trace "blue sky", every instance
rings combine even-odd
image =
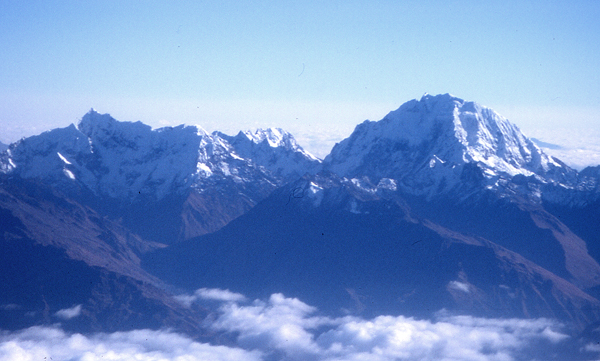
[[[125,121],[141,120],[153,126],[197,123],[209,131],[218,129],[230,133],[249,128],[276,126],[292,131],[306,147],[318,153],[349,134],[354,126],[365,119],[377,120],[406,101],[424,94],[451,93],[464,99],[473,100],[497,110],[532,135],[555,141],[566,133],[549,134],[548,129],[600,129],[600,1],[510,1],[498,2],[460,1],[172,1],[1,1],[0,7],[0,141],[6,142],[77,121],[91,107]]]

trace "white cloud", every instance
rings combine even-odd
[[[577,126],[571,123],[568,127],[564,126],[548,126],[529,129],[527,135],[537,138],[542,141],[559,145],[561,149],[555,149],[541,148],[544,152],[553,156],[564,162],[568,165],[579,170],[589,166],[600,165],[600,131],[598,125],[582,126]]]
[[[286,298],[281,294],[273,294],[267,302],[257,300],[248,306],[240,306],[236,304],[223,305],[220,310],[221,315],[208,326],[217,330],[239,333],[239,341],[241,345],[254,348],[264,348],[283,351],[290,356],[305,357],[309,355],[316,355],[320,354],[320,348],[314,341],[313,331],[320,326],[334,324],[335,322],[325,317],[319,317],[309,316],[317,310],[295,298]]]
[[[83,305],[79,304],[67,309],[62,309],[56,312],[55,316],[65,320],[68,320],[77,317],[81,314],[82,306]]]
[[[202,299],[222,301],[231,302],[242,302],[246,300],[245,296],[241,294],[232,292],[227,289],[226,290],[218,289],[213,289],[201,288],[196,291],[195,294],[198,297]]]
[[[588,343],[584,348],[585,351],[591,352],[600,353],[600,344],[596,343]]]
[[[451,281],[450,283],[449,281],[448,287],[452,289],[461,291],[466,293],[470,293],[469,284],[457,281]]]
[[[548,335],[547,330],[557,325],[551,321],[488,320],[471,317],[446,319],[442,321],[434,322],[397,316],[379,316],[372,320],[355,319],[345,322],[336,328],[321,335],[317,341],[329,359],[335,360],[340,359],[405,360],[438,360],[442,359],[459,360],[511,360],[525,350],[531,341],[544,340],[551,342],[559,342],[559,333]],[[514,323],[518,326],[509,326]]]
[[[261,360],[261,354],[257,351],[247,351],[237,348],[218,346],[195,342],[189,338],[172,332],[162,331],[140,330],[107,334],[102,333],[89,336],[78,334],[68,334],[55,327],[32,327],[22,331],[8,334],[0,335],[0,360],[4,361],[13,360],[66,360],[79,361],[120,360],[124,361],[135,360],[141,361],[170,360],[192,361],[217,360],[229,361],[238,360]]]
[[[239,293],[232,292],[227,289],[226,290],[218,289],[201,288],[196,290],[193,295],[181,295],[175,296],[175,299],[183,304],[188,307],[193,303],[197,302],[201,300],[209,300],[225,302],[246,302],[246,297]]]
[[[0,334],[0,360],[66,359],[79,361],[98,360],[244,360],[433,360],[523,360],[535,358],[544,359],[543,354],[547,349],[564,346],[569,337],[561,332],[561,324],[547,319],[492,319],[450,315],[444,311],[437,312],[434,320],[422,320],[401,316],[380,316],[369,319],[351,316],[333,318],[320,315],[317,309],[295,298],[288,298],[281,294],[273,294],[267,301],[257,300],[246,304],[242,295],[227,290],[201,289],[189,298],[220,300],[220,306],[205,322],[204,326],[218,333],[224,332],[237,342],[235,347],[218,346],[197,342],[183,335],[168,331],[140,330],[108,334],[102,333],[90,335],[69,334],[56,327],[34,327],[17,332]],[[597,351],[595,346],[588,345],[581,352]]]
[[[221,307],[219,316],[208,326],[214,329],[236,333],[240,345],[247,348],[283,353],[287,359],[344,360],[438,360],[442,359],[459,360],[512,360],[529,348],[532,343],[558,344],[569,337],[559,332],[561,326],[556,322],[545,319],[532,320],[510,319],[489,319],[466,316],[450,316],[440,313],[436,322],[397,316],[380,316],[370,320],[354,317],[330,318],[316,315],[316,309],[294,298],[286,298],[280,294],[273,294],[268,302],[256,301],[251,305],[243,306],[233,303]]]

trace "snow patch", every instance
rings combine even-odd
[[[69,178],[73,180],[75,180],[76,179],[74,174],[69,170],[65,168],[64,167],[63,172],[68,178]]]
[[[239,160],[243,160],[245,159],[239,156],[233,152],[229,155],[231,155],[233,159]]]
[[[57,154],[59,157],[65,164],[70,165],[71,165],[71,161],[70,163],[60,152],[57,152]]]
[[[377,186],[377,189],[385,189],[393,191],[397,191],[397,184],[396,180],[389,178],[382,178],[379,182]]]
[[[442,160],[434,154],[429,163],[429,167],[432,168],[438,163],[443,164],[446,162]]]
[[[350,181],[355,187],[363,191],[370,193],[374,193],[376,190],[366,181],[362,179],[355,178],[351,178]]]
[[[212,170],[204,163],[198,163],[197,166],[197,172],[205,177],[207,177],[213,174]]]
[[[324,194],[323,189],[323,188],[313,182],[310,182],[308,189],[308,197],[312,199],[312,203],[314,207],[319,207],[323,199]]]

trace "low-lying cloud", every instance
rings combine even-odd
[[[166,330],[144,330],[86,335],[66,333],[59,326],[47,327],[33,327],[17,332],[0,334],[0,360],[32,359],[75,360],[229,360],[500,360],[521,360],[545,357],[535,356],[538,350],[558,348],[570,339],[563,333],[561,324],[547,319],[493,319],[451,315],[439,311],[434,320],[419,320],[409,317],[384,315],[369,319],[354,316],[330,317],[320,315],[317,309],[295,298],[288,298],[281,294],[274,294],[267,300],[247,301],[244,296],[227,290],[201,289],[193,295],[183,297],[184,302],[201,302],[206,299],[220,302],[203,326],[215,332],[229,334],[236,342],[235,347],[196,342],[187,336]]]
[[[117,360],[122,361],[136,360],[140,361],[169,360],[195,361],[214,360],[232,361],[237,360],[262,360],[261,353],[257,351],[247,351],[239,348],[219,346],[196,342],[185,336],[167,331],[138,330],[126,332],[118,332],[110,334],[100,333],[88,336],[77,334],[69,334],[56,326],[52,327],[32,327],[18,332],[0,335],[0,360],[4,361],[15,360],[61,360],[84,361]]]
[[[207,326],[216,330],[234,332],[238,335],[238,343],[245,348],[262,350],[265,354],[278,351],[288,359],[307,360],[514,360],[525,354],[532,344],[544,343],[549,345],[558,344],[566,340],[568,336],[560,332],[561,325],[551,320],[489,319],[466,316],[453,316],[439,313],[436,321],[418,320],[402,316],[379,316],[369,320],[352,316],[333,318],[316,315],[317,310],[297,299],[287,298],[280,294],[273,294],[267,302],[258,300],[249,305],[227,304],[220,308],[218,317]]]
[[[551,145],[545,144],[539,145],[544,152],[557,158],[564,162],[571,167],[580,170],[588,166],[595,166],[600,164],[600,131],[597,126],[591,126],[592,121],[589,126],[572,126],[566,127],[556,124],[552,126],[539,127],[527,130],[527,134],[533,137],[539,138],[542,143],[551,143]]]

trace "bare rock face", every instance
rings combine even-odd
[[[188,290],[223,285],[252,297],[260,298],[275,292],[306,300],[321,310],[334,313],[342,309],[370,316],[401,311],[414,316],[425,317],[440,309],[489,317],[558,318],[580,330],[600,316],[600,301],[583,290],[598,284],[596,261],[587,254],[566,254],[562,242],[576,242],[567,228],[546,212],[538,208],[521,210],[516,218],[524,218],[524,222],[504,225],[505,234],[516,233],[514,238],[485,238],[457,223],[453,224],[422,208],[411,197],[398,191],[391,180],[383,180],[377,185],[356,179],[341,178],[330,173],[303,178],[278,189],[249,211],[218,231],[152,252],[142,260],[145,268],[168,282]],[[488,211],[497,213],[500,220],[510,217],[517,208],[501,208],[505,205],[488,204]],[[521,254],[534,255],[538,247],[545,247],[548,259],[539,259],[545,268]],[[520,248],[516,246],[525,234],[518,228],[528,226],[530,244]],[[555,239],[552,232],[561,232],[562,239]],[[483,219],[471,218],[476,223]]]
[[[199,334],[201,313],[195,314],[180,305],[163,289],[164,283],[141,268],[140,257],[144,254],[166,245],[145,241],[118,224],[37,181],[18,179],[8,179],[3,175],[0,185],[0,275],[3,289],[0,295],[0,304],[13,306],[0,310],[0,322],[3,329],[16,329],[42,324],[50,325],[60,321],[65,329],[79,332],[124,330],[142,328],[174,327],[191,334]]]

